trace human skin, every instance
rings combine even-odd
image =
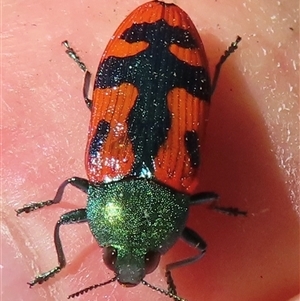
[[[220,55],[239,33],[243,39],[236,53],[230,57],[222,69],[216,92],[213,96],[203,156],[202,174],[199,180],[199,191],[217,191],[220,195],[220,206],[235,206],[248,211],[248,217],[231,217],[214,212],[204,206],[192,207],[188,224],[204,238],[208,245],[207,253],[201,261],[173,272],[179,295],[189,300],[240,301],[283,301],[296,296],[299,292],[299,194],[297,184],[299,180],[298,127],[298,40],[299,33],[297,1],[221,1],[177,0],[177,4],[189,14],[200,32],[210,62],[211,74]],[[3,118],[2,141],[2,243],[2,300],[42,301],[65,300],[69,294],[96,283],[105,281],[113,276],[102,262],[102,252],[93,239],[86,224],[61,227],[61,236],[67,260],[67,267],[59,274],[45,283],[29,289],[26,283],[39,273],[58,265],[53,240],[54,225],[62,213],[85,206],[85,195],[73,188],[68,188],[61,204],[17,217],[14,210],[32,201],[52,199],[60,182],[73,175],[85,177],[84,154],[89,115],[82,98],[83,73],[66,55],[60,43],[67,38],[94,75],[102,52],[115,29],[128,13],[144,1],[42,1],[35,2],[3,0],[2,114]],[[141,285],[133,288],[124,288],[115,283],[90,292],[80,297],[79,301],[90,300],[168,300],[168,298]],[[157,270],[145,279],[152,284],[166,288],[163,272],[164,264],[196,252],[180,242],[165,257]]]

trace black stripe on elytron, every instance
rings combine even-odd
[[[168,48],[171,44],[175,44],[183,48],[190,49],[194,49],[198,47],[197,42],[189,31],[177,26],[173,27],[168,24],[165,20],[161,19],[161,20],[151,23],[132,24],[132,26],[126,30],[125,29],[124,33],[119,37],[129,43],[133,43],[143,41],[149,42],[151,43],[156,42],[157,38],[160,39],[159,34],[164,38],[163,41]]]
[[[200,140],[196,131],[192,130],[193,131],[186,131],[186,132],[184,136],[185,145],[188,155],[190,159],[190,164],[192,168],[195,168],[199,166],[200,164]]]
[[[135,161],[131,174],[135,176],[143,176],[145,170],[154,173],[154,160],[157,155],[159,149],[163,144],[167,138],[167,134],[171,126],[171,115],[167,105],[167,96],[170,91],[175,88],[183,88],[190,94],[202,100],[209,102],[211,94],[211,82],[207,70],[200,66],[193,66],[179,59],[169,51],[169,45],[175,44],[183,48],[190,49],[197,47],[196,41],[188,31],[179,27],[172,27],[166,21],[162,19],[153,23],[132,24],[132,26],[124,31],[120,38],[130,43],[134,43],[138,41],[144,41],[148,43],[148,47],[134,55],[126,57],[116,57],[112,56],[105,59],[99,66],[97,73],[95,84],[95,88],[108,88],[117,87],[124,83],[130,83],[136,87],[138,91],[138,96],[127,118],[128,136],[132,144],[135,157]]]
[[[106,140],[110,130],[110,123],[103,119],[99,121],[96,132],[90,143],[89,148],[89,157],[92,158],[97,158],[99,153],[100,152],[102,147]]]

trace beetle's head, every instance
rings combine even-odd
[[[103,252],[103,258],[104,262],[108,268],[112,270],[116,275],[119,283],[125,286],[134,286],[140,283],[146,274],[152,273],[158,265],[160,260],[160,253],[156,252],[150,251],[144,254],[140,254],[140,252],[131,252],[130,254],[127,252],[121,252],[124,250],[119,250],[115,248],[111,247],[104,247]]]

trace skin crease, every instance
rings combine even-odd
[[[220,55],[238,34],[243,38],[238,51],[230,58],[222,70],[217,89],[213,97],[203,156],[200,191],[215,190],[221,195],[220,204],[224,206],[235,206],[248,211],[248,217],[230,217],[211,211],[205,205],[192,208],[188,224],[208,242],[207,254],[201,261],[173,272],[179,295],[190,301],[199,300],[230,301],[266,301],[299,300],[299,230],[299,191],[296,184],[299,179],[298,128],[298,82],[297,59],[299,31],[297,1],[218,1],[179,1],[175,3],[188,12],[201,34],[210,63],[211,72]],[[32,201],[51,199],[60,183],[67,178],[75,175],[85,177],[83,160],[89,115],[81,95],[83,74],[64,52],[60,42],[67,38],[94,75],[103,50],[114,31],[127,14],[145,1],[57,1],[32,2],[3,0],[2,114],[3,118],[2,189],[2,259],[2,300],[49,301],[66,299],[68,295],[88,286],[108,280],[112,275],[103,263],[101,250],[94,241],[86,225],[73,225],[62,227],[61,234],[68,266],[54,279],[28,290],[26,283],[39,272],[45,272],[57,264],[53,241],[54,225],[62,213],[85,206],[85,195],[75,189],[67,189],[62,203],[30,214],[16,217],[14,210]],[[77,300],[171,300],[141,285],[134,288],[124,288],[115,283],[88,293]],[[183,243],[179,243],[163,259],[160,268],[146,278],[151,284],[166,288],[163,272],[164,264],[195,253]]]

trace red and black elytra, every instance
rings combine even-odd
[[[210,100],[216,85],[221,66],[230,54],[236,50],[240,37],[227,49],[217,65],[213,79],[210,78],[207,59],[201,39],[192,21],[184,11],[174,4],[167,4],[161,1],[151,1],[140,6],[129,15],[118,28],[106,48],[100,62],[96,76],[92,101],[87,98],[91,74],[67,41],[63,42],[67,53],[79,66],[85,72],[84,97],[91,114],[85,162],[88,179],[76,177],[69,178],[60,185],[53,200],[29,204],[17,210],[17,214],[28,212],[60,202],[65,188],[69,184],[88,194],[87,207],[63,214],[57,222],[54,233],[54,239],[59,265],[52,269],[35,277],[30,286],[44,282],[65,268],[66,262],[59,233],[60,225],[87,222],[93,235],[103,250],[103,261],[116,274],[112,279],[89,287],[69,296],[73,298],[95,288],[116,281],[126,286],[133,286],[141,283],[175,300],[185,300],[178,296],[171,275],[171,270],[198,260],[205,254],[206,243],[196,232],[185,226],[190,206],[216,200],[219,196],[213,192],[194,193],[199,181],[198,177],[201,160],[201,151],[208,115]],[[166,265],[168,291],[155,287],[144,280],[145,275],[151,273],[159,264],[160,256],[166,253],[180,237],[199,251],[198,255]],[[246,214],[232,207],[229,211],[222,207],[222,211],[235,215]]]
[[[97,73],[94,89],[92,111],[86,161],[89,180],[93,182],[113,181],[129,176],[141,178],[150,177],[180,192],[189,193],[197,183],[197,174],[200,164],[200,146],[203,138],[208,116],[209,103],[212,89],[208,69],[207,60],[203,45],[194,25],[186,13],[173,4],[165,4],[161,2],[149,2],[139,7],[127,17],[117,30],[107,47],[101,60]]]

